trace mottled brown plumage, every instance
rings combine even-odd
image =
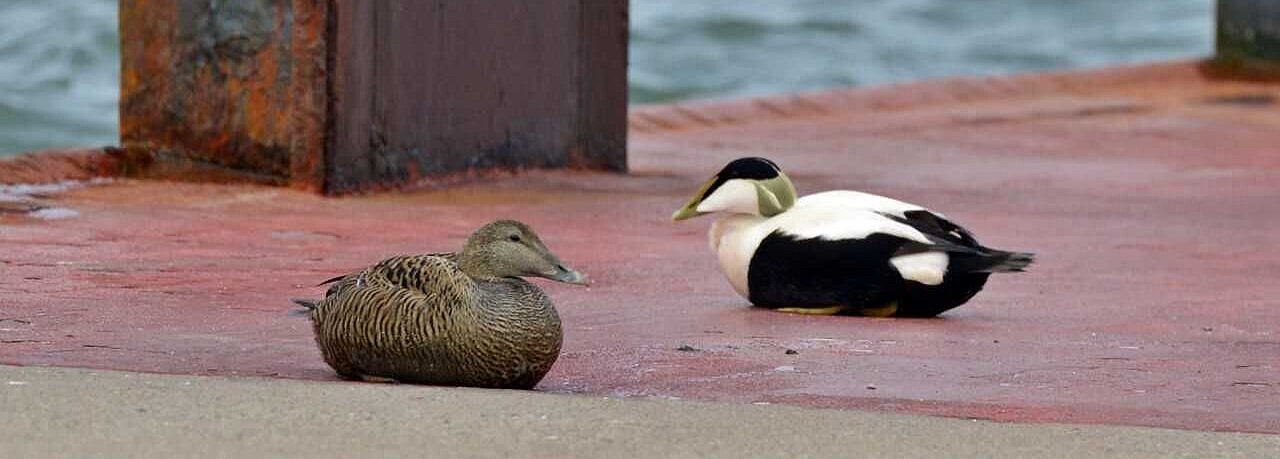
[[[336,278],[322,301],[297,300],[309,308],[316,339],[326,362],[341,376],[352,379],[393,380],[410,383],[507,388],[532,388],[547,372],[558,357],[563,335],[559,318],[549,299],[540,289],[519,276],[538,276],[569,283],[584,283],[581,274],[564,267],[530,228],[520,222],[501,220],[485,225],[470,237],[462,252],[391,257],[359,272]]]

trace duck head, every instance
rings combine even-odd
[[[775,163],[765,158],[749,157],[734,160],[703,184],[689,202],[672,215],[673,222],[715,212],[740,213],[771,217],[789,209],[796,202],[796,191],[790,180]]]
[[[459,256],[459,264],[462,271],[473,277],[541,277],[570,284],[587,285],[588,281],[583,274],[564,265],[542,242],[535,232],[526,224],[512,220],[498,220],[485,225],[471,235]]]

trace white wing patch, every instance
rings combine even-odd
[[[907,255],[902,255],[890,258],[889,262],[896,268],[904,279],[918,282],[927,285],[935,286],[942,283],[947,270],[949,259],[948,253],[943,252],[925,252]]]
[[[917,205],[874,194],[848,190],[835,190],[808,195],[798,199],[797,205],[812,206],[832,208],[858,209],[890,214],[905,218],[905,212],[916,210],[928,211],[940,216],[941,215]]]
[[[848,206],[812,205],[806,202],[772,218],[769,223],[782,232],[801,239],[819,238],[827,240],[862,239],[877,232],[927,244],[931,242],[924,234],[912,227],[893,220],[873,210]]]

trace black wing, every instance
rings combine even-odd
[[[934,213],[924,210],[912,210],[904,212],[901,216],[888,213],[880,214],[895,221],[911,227],[922,233],[930,240],[931,244],[909,243],[902,248],[899,255],[935,250],[960,253],[984,254],[990,250],[982,246],[968,230]]]

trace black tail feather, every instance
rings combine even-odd
[[[980,272],[1023,272],[1030,265],[1034,262],[1034,253],[1024,252],[1016,252],[994,251],[987,257],[990,261],[990,265]]]
[[[1034,262],[1035,254],[1027,252],[1011,252],[995,250],[988,250],[982,253],[974,254],[952,254],[952,262],[949,270],[963,272],[986,273],[1011,272],[1022,272]]]

